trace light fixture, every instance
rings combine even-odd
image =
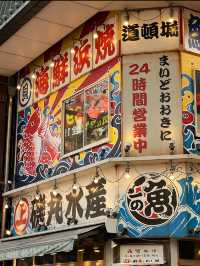
[[[96,253],[100,253],[100,250],[98,249],[94,249],[95,254]]]
[[[6,235],[10,236],[11,235],[11,231],[7,229],[6,232],[5,230]]]
[[[123,24],[124,26],[128,26],[129,24],[129,16],[128,9],[125,9],[124,23]]]
[[[73,186],[72,187],[73,191],[76,191],[78,189],[77,184],[77,178],[75,173],[74,175]]]
[[[40,194],[39,187],[37,186],[35,198],[37,201],[40,199]]]
[[[78,249],[78,252],[84,252],[86,250],[84,249]]]
[[[7,209],[9,208],[8,201],[6,198],[4,208]]]
[[[173,139],[169,144],[170,155],[173,155],[175,151],[175,142]]]
[[[22,196],[20,196],[19,204],[21,207],[24,203],[24,201],[22,197]]]
[[[100,253],[100,251],[99,247],[95,246],[96,247],[93,247],[94,252],[96,253]]]
[[[170,11],[169,9],[170,15],[168,16],[170,16],[168,21],[171,23],[175,22],[174,21],[174,10],[172,6],[172,3],[170,6]]]
[[[176,179],[175,178],[173,174],[171,174],[169,178],[172,180]]]
[[[51,62],[50,65],[50,67],[54,67],[55,63],[53,62]]]
[[[58,193],[57,188],[56,180],[55,179],[54,184],[53,191],[52,192],[55,197],[56,197]]]
[[[132,146],[133,145],[129,142],[128,142],[124,144],[124,150],[126,158],[128,155],[129,157],[130,150]]]
[[[96,173],[93,180],[94,183],[97,184],[99,180],[99,169],[100,168],[96,167]]]
[[[33,73],[31,76],[32,79],[36,79],[36,75]]]
[[[123,174],[124,178],[129,179],[130,177],[130,164],[128,161],[127,163],[124,174],[124,176]]]
[[[94,32],[93,37],[95,39],[99,38],[98,37],[98,36],[97,32]]]
[[[75,49],[73,48],[71,48],[71,54],[75,54]]]
[[[19,84],[17,86],[17,90],[21,90],[19,89],[21,88]]]

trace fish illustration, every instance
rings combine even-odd
[[[48,165],[52,164],[55,160],[57,160],[59,155],[58,146],[59,146],[58,143],[57,138],[53,136],[51,131],[50,130],[50,116],[48,112],[46,113],[45,113],[44,117],[38,129],[38,135],[41,139],[41,150],[39,159],[39,163],[44,164],[48,164]]]
[[[24,131],[23,137],[23,141],[21,146],[22,152],[22,157],[24,164],[24,174],[27,175],[36,176],[36,168],[39,156],[39,149],[36,147],[40,146],[40,140],[37,133],[40,123],[40,110],[38,107],[30,117],[28,121],[27,125]]]
[[[182,105],[183,111],[188,111],[188,106],[193,102],[194,98],[192,92],[188,91],[185,91],[183,96],[182,97]]]

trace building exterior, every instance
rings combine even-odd
[[[155,265],[176,266],[199,265],[200,253],[200,190],[199,186],[200,124],[199,120],[200,66],[199,30],[200,12],[173,5],[163,8],[158,7],[138,10],[131,9],[99,12],[54,45],[17,73],[17,113],[14,175],[4,194],[3,233],[0,248],[0,260],[22,265],[62,264],[71,265]]]

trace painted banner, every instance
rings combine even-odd
[[[184,9],[183,15],[184,21],[184,47],[186,51],[194,52],[199,54],[200,52],[200,13],[196,12],[193,11],[188,9]]]
[[[24,70],[20,72],[20,98],[18,102],[18,110],[21,110],[32,104],[32,100],[35,102],[48,96],[50,93],[67,86],[71,82],[113,59],[118,55],[118,32],[117,15],[111,12],[102,12],[96,15],[87,22],[86,22],[79,28],[74,31],[69,35],[49,49],[42,55],[30,64],[24,68]],[[34,98],[29,101],[26,100],[27,95],[24,88],[24,80],[30,79],[32,93]]]
[[[68,228],[104,222],[106,218],[107,196],[107,182],[105,178],[100,176],[96,180],[92,177],[81,175],[81,182],[79,177],[75,188],[72,180],[62,181],[61,183],[57,183],[57,190],[53,192],[53,187],[47,187],[46,189],[36,193],[30,192],[22,197],[18,197],[13,200],[13,209],[12,234],[15,235],[22,235],[51,230],[56,229]]]
[[[194,55],[187,53],[181,53],[181,68],[182,85],[181,83],[182,89],[182,114],[183,132],[183,136],[184,152],[194,154],[200,154],[200,148],[199,114],[199,76],[198,78],[199,71],[200,59],[198,55]]]
[[[200,225],[200,206],[199,202],[200,198],[200,187],[198,181],[199,173],[194,173],[190,175],[186,175],[186,170],[183,165],[178,164],[177,171],[171,172],[170,167],[162,171],[158,165],[153,167],[143,165],[135,170],[129,183],[126,187],[126,191],[120,193],[121,197],[119,214],[118,219],[118,229],[121,234],[127,233],[130,237],[142,238],[140,237],[181,237],[188,236],[199,237],[198,229]]]
[[[128,54],[161,51],[167,51],[172,50],[179,49],[180,23],[179,12],[178,8],[165,8],[160,10],[156,9],[155,10],[135,11],[127,11],[129,16],[129,20],[127,22],[127,14],[124,12],[122,12],[121,19],[121,52],[123,55]]]
[[[117,229],[119,234],[126,235],[137,238],[148,237],[195,237],[199,238],[200,216],[200,197],[199,174],[195,169],[199,167],[195,164],[193,170],[189,175],[184,163],[174,165],[174,172],[171,168],[171,164],[164,163],[162,164],[144,164],[131,167],[129,180],[124,175],[125,165],[118,166],[117,171],[115,166],[106,165],[96,174],[94,168],[77,174],[75,180],[71,175],[56,182],[56,194],[54,190],[54,183],[50,182],[44,186],[38,187],[36,192],[32,190],[27,191],[23,194],[16,196],[12,199],[13,210],[11,230],[14,235],[30,234],[35,232],[59,229],[66,229],[104,222],[112,216],[113,210],[117,215]]]
[[[92,72],[86,75],[67,86],[62,88],[51,94],[47,97],[28,107],[18,113],[17,140],[16,163],[16,172],[15,183],[16,187],[22,186],[78,168],[107,158],[120,156],[121,152],[121,115],[120,80],[121,76],[120,71],[121,66],[118,58],[115,58]],[[80,92],[85,91],[85,110],[83,109],[82,104],[83,99]],[[83,128],[83,111],[87,111],[86,117],[85,125]],[[74,156],[68,155],[63,158],[63,151],[70,154],[73,151]],[[83,140],[87,144],[83,148]],[[65,120],[61,115],[65,113]],[[65,126],[65,133],[63,129]]]
[[[123,73],[124,95],[124,121],[123,125],[124,139],[125,143],[132,143],[131,154],[134,155],[155,155],[168,154],[170,153],[169,144],[173,142],[176,148],[176,153],[182,153],[182,136],[181,113],[180,79],[177,73],[179,73],[179,57],[177,53],[161,53],[157,54],[151,54],[128,56],[123,56]]]

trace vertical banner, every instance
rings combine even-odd
[[[180,24],[179,19],[179,8],[165,8],[158,10],[159,9],[141,11],[129,12],[129,20],[127,24],[126,18],[127,16],[123,11],[121,17],[121,51],[123,55],[128,54],[146,52],[162,51],[179,49]]]
[[[172,142],[175,143],[176,151],[178,153],[182,153],[182,140],[181,109],[180,79],[177,75],[179,72],[179,58],[177,53],[160,53],[158,54],[149,54],[143,55],[125,56],[123,59],[123,71],[124,93],[124,119],[123,123],[124,141],[132,143],[132,149],[133,155],[145,155],[170,154],[169,144]]]
[[[200,54],[200,13],[196,12],[186,9],[184,9],[183,17],[184,19],[184,47],[186,51],[189,51]]]

